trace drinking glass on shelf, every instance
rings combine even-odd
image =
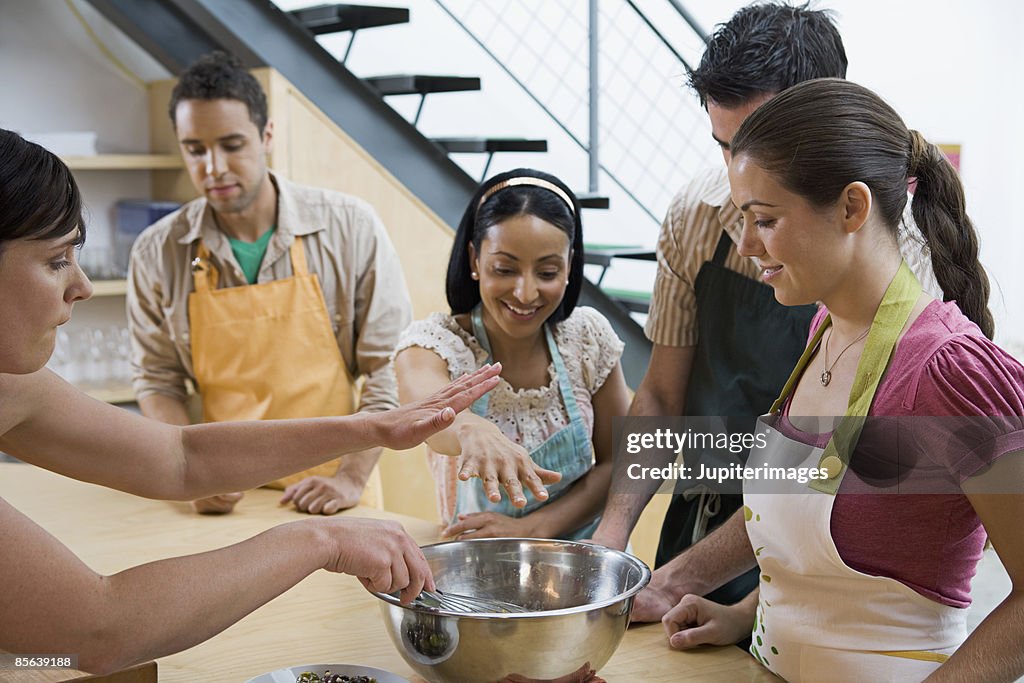
[[[105,388],[107,383],[107,364],[104,352],[104,331],[99,328],[89,328],[88,337],[88,357],[86,374],[88,387],[97,388]]]
[[[121,327],[118,331],[118,341],[119,357],[121,360],[121,372],[123,380],[125,386],[130,386],[133,379],[133,372],[131,360],[131,335],[128,327]]]
[[[114,324],[101,327],[75,325],[70,330],[58,329],[54,351],[47,366],[67,381],[84,390],[119,390],[130,386],[132,378],[130,359],[130,334],[126,327]]]
[[[131,374],[129,352],[129,334],[127,328],[115,325],[110,325],[103,330],[103,341],[104,355],[106,362],[106,382],[108,386],[119,388],[129,386],[131,379]]]
[[[117,266],[113,247],[105,245],[87,244],[79,252],[78,259],[83,271],[92,280],[110,280],[121,279],[125,278],[125,272]]]
[[[63,329],[58,329],[57,331],[54,350],[47,364],[49,369],[69,382],[74,382],[69,377],[73,372],[73,366],[71,362],[70,343],[70,339],[68,333]]]
[[[89,369],[90,359],[89,346],[90,342],[89,335],[89,328],[84,326],[77,326],[68,331],[67,338],[67,372],[64,379],[77,386],[83,387],[89,383]]]

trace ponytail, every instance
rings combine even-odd
[[[956,171],[937,147],[927,141],[918,131],[910,130],[909,135],[910,147],[907,174],[917,179],[911,208],[914,220],[930,248],[934,273],[947,301],[955,300],[964,315],[977,324],[990,340],[994,334],[994,321],[987,305],[990,289],[988,278],[978,259],[979,247],[977,234],[966,212],[964,191]]]
[[[832,207],[849,182],[864,182],[870,189],[880,219],[895,239],[906,204],[909,176],[918,178],[912,206],[913,218],[930,248],[934,273],[946,300],[955,300],[964,315],[977,324],[989,339],[994,335],[994,322],[988,309],[989,281],[978,260],[979,244],[974,227],[966,214],[964,192],[956,172],[938,149],[915,131],[910,131],[896,112],[872,91],[846,80],[832,78],[803,81],[767,101],[746,118],[732,138],[730,148],[734,159],[747,154],[786,188],[818,207]]]

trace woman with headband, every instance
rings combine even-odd
[[[583,243],[578,201],[559,179],[539,171],[519,169],[490,178],[477,190],[458,227],[448,267],[446,290],[451,313],[436,313],[409,326],[400,339],[394,360],[401,402],[416,400],[462,374],[491,362],[502,362],[501,382],[488,398],[477,401],[449,427],[427,441],[431,467],[437,484],[444,535],[457,538],[513,537],[588,538],[596,526],[610,484],[612,418],[627,413],[628,393],[619,361],[623,347],[607,320],[595,310],[576,306],[583,278]],[[476,454],[488,454],[483,468],[464,460]],[[517,470],[530,472],[522,482],[516,475]]]
[[[1024,366],[990,341],[994,326],[987,305],[990,284],[978,260],[978,237],[967,214],[961,180],[938,148],[907,128],[896,112],[872,92],[847,80],[823,79],[798,84],[759,107],[732,138],[729,174],[732,201],[744,215],[740,254],[756,259],[777,300],[784,305],[824,304],[812,321],[808,345],[763,424],[767,439],[750,453],[748,465],[818,471],[812,482],[745,480],[744,497],[749,566],[760,567],[759,591],[730,608],[687,595],[663,619],[674,648],[733,641],[751,633],[751,653],[774,673],[789,681],[1011,681],[1024,674],[1024,539],[1019,530],[1024,511]],[[1014,582],[1011,593],[967,636],[970,583],[988,538]],[[928,245],[944,302],[927,295],[900,255],[896,236],[910,178],[916,179],[911,212]]]

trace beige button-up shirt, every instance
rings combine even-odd
[[[257,284],[293,276],[289,250],[294,239],[302,236],[310,272],[318,275],[341,356],[353,378],[364,378],[359,407],[360,411],[379,411],[397,406],[397,390],[389,359],[401,332],[411,322],[411,307],[400,262],[380,219],[369,204],[350,195],[294,184],[277,175],[272,176],[278,191],[278,211],[276,228],[258,272]],[[185,400],[187,379],[196,385],[191,353],[187,298],[194,289],[191,268],[200,237],[210,251],[212,263],[220,273],[219,288],[248,285],[226,237],[217,227],[204,197],[191,202],[143,231],[133,246],[128,277],[127,309],[132,341],[133,388],[139,400],[157,392]]]
[[[731,200],[727,170],[725,166],[700,173],[673,198],[663,223],[657,247],[657,272],[649,314],[645,327],[645,335],[655,344],[677,347],[696,346],[698,339],[696,318],[697,307],[694,283],[703,263],[712,259],[723,229],[735,244],[729,251],[724,266],[754,280],[759,280],[760,271],[754,259],[740,256],[735,246],[740,241],[742,232],[742,216]],[[898,242],[904,258],[921,283],[925,291],[941,300],[942,293],[934,277],[929,251],[913,221],[909,200],[898,235]]]

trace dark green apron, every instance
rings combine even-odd
[[[787,307],[776,302],[772,287],[725,268],[725,259],[733,243],[724,229],[712,260],[702,264],[695,282],[698,339],[686,397],[686,414],[692,416],[715,416],[728,418],[729,432],[752,432],[757,417],[767,413],[805,347],[810,322],[817,309],[814,305]],[[686,500],[682,494],[684,487],[676,489],[664,520],[655,565],[664,565],[692,543],[695,526],[700,523],[701,509],[708,502],[703,495]],[[709,599],[725,604],[735,603],[757,586],[759,573],[755,568],[707,595]],[[742,495],[721,495],[717,512],[706,521],[707,533],[720,525],[742,506]]]

